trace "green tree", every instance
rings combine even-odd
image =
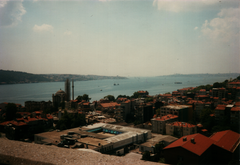
[[[203,109],[200,115],[200,119],[203,126],[210,131],[211,131],[211,130],[214,125],[214,121],[212,117],[209,115],[213,113],[213,111],[211,109],[207,108],[205,109]]]
[[[12,103],[8,103],[6,107],[6,121],[7,121],[15,119],[17,110],[17,108],[16,104]]]
[[[159,115],[160,115],[160,111],[161,111],[159,107],[157,110],[156,108],[156,114]]]
[[[103,98],[107,98],[109,101],[115,101],[115,97],[112,95],[108,95]]]
[[[149,151],[145,151],[142,156],[142,160],[146,160],[149,161],[151,157],[150,156],[150,152]]]
[[[92,99],[90,98],[89,97],[87,94],[85,94],[82,96],[80,95],[75,99],[79,101],[77,102],[82,102],[80,101],[84,100],[88,102]]]
[[[130,97],[125,95],[120,95],[115,99],[121,98],[125,98],[130,99]]]
[[[140,98],[141,96],[139,92],[134,92],[132,96],[130,97],[133,98]]]
[[[90,98],[88,98],[90,97],[86,94],[84,94],[82,98],[84,100],[88,102],[90,102],[88,101],[92,99]]]
[[[153,101],[153,98],[151,97],[147,98],[145,98],[145,102],[147,103]]]

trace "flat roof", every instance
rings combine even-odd
[[[87,144],[92,145],[98,147],[99,147],[99,143],[102,145],[106,145],[110,143],[110,142],[103,140],[95,138],[87,137],[79,139],[78,138],[78,142]]]
[[[144,143],[141,144],[141,146],[151,147],[154,146],[161,141],[165,141],[169,143],[171,143],[177,140],[178,138],[168,135],[158,135],[153,138],[149,139]]]

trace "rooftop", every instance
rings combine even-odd
[[[178,118],[178,116],[170,114],[165,116],[154,118],[152,120],[164,121],[167,120]]]
[[[227,131],[223,131],[215,133],[209,138],[215,141],[215,143],[214,144],[222,148],[231,152],[234,152],[236,148],[239,144],[240,138],[240,134],[237,133],[230,130],[225,130]]]
[[[189,136],[184,136],[179,139],[176,141],[172,143],[163,149],[169,149],[179,147],[181,147],[189,151],[194,153],[199,156],[201,156],[215,141],[205,136],[198,133],[197,134],[187,135]],[[192,143],[192,138],[195,141],[193,142]],[[187,140],[184,140],[185,139]]]

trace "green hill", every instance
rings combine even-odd
[[[105,76],[89,75],[85,75],[67,74],[34,74],[23,72],[18,71],[0,70],[0,84],[10,84],[25,83],[29,83],[48,82],[53,82],[64,81],[68,78],[70,79],[74,79],[74,81],[86,81],[91,80],[110,79],[126,79],[125,77],[115,76]]]

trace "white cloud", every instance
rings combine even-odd
[[[202,6],[211,5],[216,4],[214,3],[219,3],[219,0],[186,0],[154,0],[153,2],[153,6],[155,6],[159,9],[157,10],[164,10],[173,12],[177,12],[193,10],[193,11]]]
[[[239,40],[240,34],[239,36],[240,26],[239,24],[240,20],[240,16],[239,18],[240,12],[240,8],[229,8],[227,9],[222,9],[221,12],[218,13],[218,17],[215,18],[210,21],[206,20],[204,24],[203,23],[202,28],[201,30],[203,34],[204,35],[212,39],[215,39],[226,42]]]
[[[199,27],[195,27],[194,30],[197,30],[198,28]]]
[[[36,25],[33,27],[33,30],[36,32],[52,32],[53,31],[53,27],[52,26],[47,24],[44,24],[40,26]]]
[[[16,1],[2,0],[0,2],[0,26],[3,27],[9,27],[17,25],[21,20],[22,16],[26,13],[26,11],[22,4],[23,0]]]
[[[65,30],[64,35],[68,36],[72,35],[72,32],[70,31],[66,31]]]

